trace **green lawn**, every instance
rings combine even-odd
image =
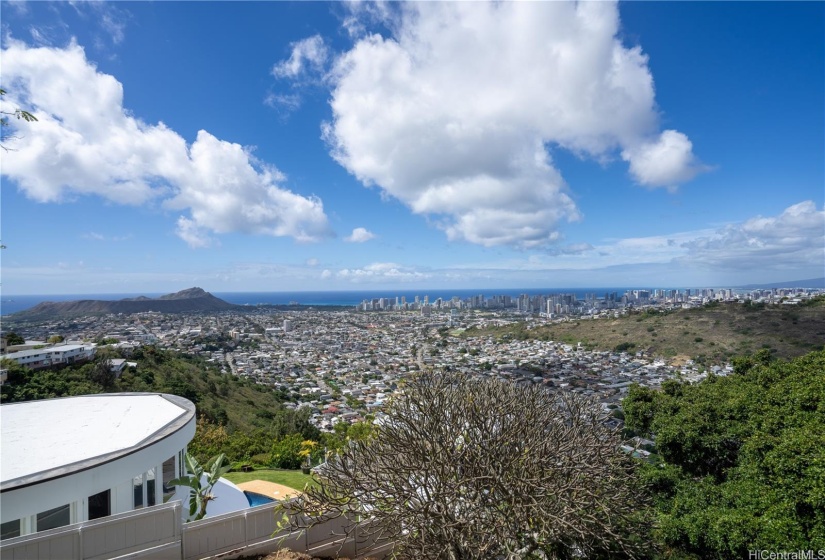
[[[230,472],[223,476],[235,484],[246,482],[253,480],[261,480],[281,484],[298,490],[302,490],[307,483],[313,486],[318,484],[311,475],[305,475],[299,470],[288,470],[263,469],[250,472]]]

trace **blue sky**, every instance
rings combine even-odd
[[[820,2],[438,3],[138,2],[2,2],[2,109],[31,109],[37,123],[10,122],[2,154],[2,289],[5,294],[170,292],[196,285],[213,292],[345,289],[646,286],[699,287],[786,281],[825,276],[825,4]]]

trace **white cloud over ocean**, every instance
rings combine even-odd
[[[731,286],[752,283],[756,266],[763,281],[785,281],[821,277],[825,266],[825,211],[808,200],[787,208],[776,216],[757,216],[721,227],[636,238],[606,239],[592,244],[572,244],[561,248],[553,256],[542,250],[519,259],[457,263],[448,267],[426,266],[410,263],[377,261],[360,266],[340,265],[313,257],[299,263],[245,262],[213,269],[206,267],[188,275],[168,272],[158,272],[156,291],[163,291],[163,281],[209,283],[214,291],[264,290],[275,282],[287,289],[343,289],[355,287],[392,287],[405,286],[426,288],[473,287],[492,289],[508,286],[532,287],[613,286],[648,285],[652,282],[662,287]],[[35,286],[57,277],[82,287],[85,276],[91,273],[97,281],[137,286],[153,277],[150,271],[126,272],[116,268],[94,269],[80,263],[69,265],[62,263],[36,268],[17,265],[4,261],[4,279]],[[94,239],[102,238],[101,234],[89,234]]]
[[[795,270],[809,266],[814,276],[820,277],[825,271],[825,210],[817,207],[813,201],[809,200],[792,205],[776,216],[758,216],[737,224],[731,224],[716,231],[711,235],[698,237],[683,244],[688,254],[682,259],[685,263],[710,268],[752,272],[767,270]]]

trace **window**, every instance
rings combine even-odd
[[[142,508],[144,504],[143,493],[143,475],[138,475],[133,478],[134,509]]]
[[[155,488],[156,470],[157,469],[153,468],[148,470],[145,474],[146,479],[147,497],[146,503],[147,507],[150,507],[156,505],[156,492]]]
[[[88,497],[88,519],[91,520],[111,515],[111,509],[110,490],[105,491]]]
[[[0,524],[0,540],[4,540],[10,538],[20,536],[21,531],[20,530],[21,523],[19,519],[17,520],[10,521]]]
[[[43,512],[37,514],[36,529],[38,532],[60,527],[70,524],[70,505],[66,503],[66,505]]]
[[[163,493],[163,501],[164,503],[175,494],[175,487],[169,485],[169,482],[175,478],[175,455],[163,462],[162,469]]]
[[[151,468],[146,473],[134,477],[133,482],[134,508],[149,507],[156,505],[156,482],[157,468]]]

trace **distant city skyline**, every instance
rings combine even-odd
[[[2,110],[28,109],[38,122],[11,121],[4,131],[2,158],[2,294],[166,293],[198,285],[211,292],[379,290],[389,292],[630,286],[735,286],[823,277],[825,260],[825,3],[612,3],[608,2],[468,3],[113,2],[79,3],[2,2]]]
[[[689,297],[707,293],[749,297],[757,293],[822,293],[825,289],[825,278],[758,286],[709,286],[699,287],[643,285],[625,286],[538,288],[422,289],[374,288],[363,290],[299,291],[261,292],[209,292],[214,296],[233,304],[245,306],[298,304],[308,306],[359,306],[365,301],[383,300],[400,303],[411,303],[477,299],[519,298],[524,295],[531,297],[573,296],[579,300],[616,298],[639,291],[646,292],[657,298],[667,298],[676,295]],[[131,293],[63,294],[4,294],[0,302],[0,314],[9,315],[29,309],[43,302],[64,302],[82,300],[93,300],[112,301],[143,296],[153,298],[172,294],[168,292],[137,292]]]

